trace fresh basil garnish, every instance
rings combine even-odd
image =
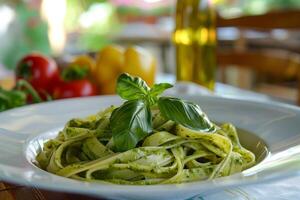
[[[118,95],[122,98],[127,100],[144,99],[148,94],[150,89],[146,83],[145,81],[138,77],[133,77],[126,73],[123,73],[118,77],[116,91]]]
[[[166,118],[182,125],[190,129],[206,132],[211,132],[215,130],[215,126],[210,121],[204,113],[199,106],[193,103],[182,100],[177,98],[165,97],[160,97],[158,100],[158,106],[160,111],[162,115]]]
[[[114,144],[115,151],[125,151],[131,149],[135,147],[139,141],[152,132],[152,123],[150,107],[142,100],[130,100],[132,101],[127,101],[122,105],[118,108],[114,110],[110,118],[110,124],[112,132]]]
[[[165,97],[159,97],[164,91],[173,85],[166,83],[155,84],[152,88],[149,88],[145,81],[138,77],[133,77],[126,73],[120,75],[117,81],[117,86],[116,90],[120,97],[126,100],[129,100],[118,108],[114,110],[110,118],[110,126],[113,137],[114,147],[116,151],[125,151],[136,147],[137,143],[152,132],[152,125],[151,106],[158,104],[158,107],[162,115],[166,118],[191,129],[206,132],[212,132],[215,130],[215,126],[210,121],[202,111],[198,105],[177,98]]]

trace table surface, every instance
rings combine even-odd
[[[46,200],[50,199],[79,200],[83,199],[86,200],[95,200],[100,198],[89,197],[82,195],[58,192],[42,190],[37,188],[18,185],[13,184],[4,182],[0,182],[0,200],[24,200],[22,199],[30,200]],[[272,99],[266,95],[260,94],[250,91],[243,90],[235,87],[230,86],[225,84],[217,83],[215,90],[215,95],[231,97],[237,97],[247,99],[253,99],[263,101],[269,101]],[[161,81],[173,83],[175,82],[175,77],[172,75],[161,75],[157,77],[157,82],[161,82]],[[197,87],[197,85],[189,83],[180,83],[179,85],[182,87],[189,86],[189,89],[193,89],[193,87]]]

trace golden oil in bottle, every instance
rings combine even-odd
[[[177,0],[175,21],[176,19],[176,27],[172,37],[176,50],[176,57],[177,81],[192,81],[204,86],[212,90],[214,89],[215,82],[216,60],[216,18],[212,3],[212,0]]]

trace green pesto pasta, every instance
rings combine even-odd
[[[120,184],[146,185],[161,184],[180,183],[199,180],[207,180],[223,176],[227,176],[241,171],[255,164],[255,157],[253,153],[246,149],[240,144],[236,129],[232,124],[227,123],[220,126],[215,125],[217,130],[212,133],[202,132],[189,129],[172,121],[164,119],[158,110],[152,110],[152,120],[153,132],[148,136],[142,139],[135,148],[122,152],[116,152],[114,149],[114,143],[110,126],[110,117],[115,107],[111,107],[95,115],[90,116],[84,119],[73,119],[68,122],[56,138],[50,140],[45,143],[41,152],[36,156],[37,164],[39,167],[49,172],[62,176],[85,181],[96,181]]]

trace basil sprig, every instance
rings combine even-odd
[[[110,118],[110,125],[112,132],[115,151],[125,151],[136,147],[137,143],[148,135],[152,133],[152,125],[151,106],[157,105],[162,115],[166,118],[191,129],[207,132],[211,132],[215,130],[214,126],[202,111],[198,105],[177,98],[165,97],[160,97],[161,94],[167,89],[172,87],[172,85],[167,83],[153,84],[155,85],[151,88],[147,85],[145,81],[138,77],[133,77],[126,73],[119,75],[117,82],[116,92],[119,96],[127,101],[118,108],[114,110]]]

